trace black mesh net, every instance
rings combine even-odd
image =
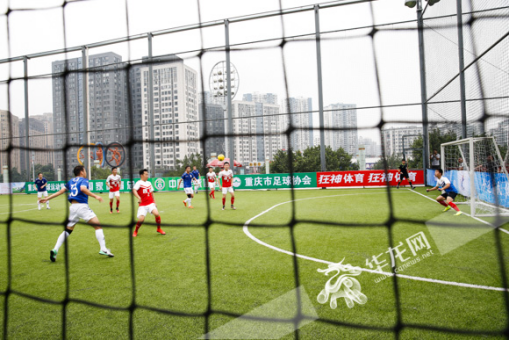
[[[2,18],[6,25],[8,58],[0,61],[5,76],[0,83],[0,90],[7,92],[7,110],[20,105],[12,100],[15,93],[23,93],[27,117],[31,98],[40,96],[28,87],[50,87],[53,98],[53,131],[49,133],[26,124],[25,135],[17,134],[20,122],[12,115],[2,115],[2,165],[7,165],[10,175],[14,167],[29,169],[30,157],[52,157],[55,166],[61,167],[64,180],[70,179],[73,168],[81,162],[88,165],[95,161],[124,166],[124,177],[135,178],[139,168],[149,167],[152,176],[157,177],[187,154],[221,152],[230,158],[229,140],[237,153],[255,154],[274,151],[254,148],[264,139],[276,138],[275,147],[288,150],[292,145],[328,132],[342,131],[341,138],[357,139],[357,132],[372,131],[382,134],[382,128],[388,124],[422,124],[420,88],[398,88],[398,97],[386,89],[399,86],[393,79],[409,71],[393,60],[405,60],[407,49],[417,49],[417,19],[394,22],[385,18],[383,7],[388,1],[337,1],[285,10],[279,1],[278,10],[219,21],[206,22],[201,20],[203,2],[196,2],[199,24],[174,28],[147,34],[130,35],[130,1],[124,3],[126,38],[76,47],[66,46],[67,11],[85,1],[67,1],[50,8],[23,8],[6,6]],[[508,53],[509,7],[504,0],[464,1],[462,15],[465,93],[462,99],[459,58],[457,2],[444,0],[433,6],[423,3],[424,37],[428,118],[431,125],[451,127],[460,135],[465,127],[468,136],[503,128],[507,124],[509,72]],[[175,309],[163,309],[137,302],[136,284],[139,268],[135,266],[132,230],[135,220],[125,225],[104,225],[104,228],[125,228],[129,258],[131,300],[125,308],[70,297],[71,262],[66,241],[65,246],[65,291],[62,300],[54,300],[16,290],[12,286],[14,248],[11,243],[14,222],[35,223],[13,215],[14,198],[10,195],[6,232],[0,238],[6,242],[6,287],[0,294],[3,298],[3,339],[10,338],[11,306],[14,297],[59,306],[63,314],[57,325],[66,339],[70,308],[77,304],[89,306],[92,312],[105,309],[129,313],[126,335],[132,339],[135,334],[135,313],[151,311],[180,318],[203,318],[203,334],[209,333],[211,316],[239,317],[244,314],[235,309],[215,308],[212,302],[214,274],[211,268],[210,229],[215,222],[240,228],[244,223],[213,220],[209,206],[204,223],[184,226],[166,219],[163,226],[188,228],[195,227],[204,230],[205,286],[206,303],[202,313],[190,313]],[[307,83],[310,93],[320,98],[319,103],[299,106],[287,100],[282,106],[284,112],[270,110],[271,105],[279,105],[277,99],[265,97],[265,111],[258,113],[237,106],[231,122],[234,132],[226,128],[230,124],[223,114],[223,106],[205,105],[213,101],[206,92],[209,74],[210,56],[228,55],[233,59],[249,54],[258,60],[261,83],[279,82],[288,99],[297,83]],[[28,11],[58,11],[63,25],[65,49],[19,57],[10,55],[10,45],[15,36],[10,24],[18,13]],[[391,327],[369,326],[319,317],[317,321],[338,329],[347,328],[379,332],[399,338],[405,328],[469,336],[491,335],[509,337],[509,329],[489,332],[405,322],[397,275],[392,275],[395,318]],[[320,129],[309,123],[310,114],[338,112],[353,109],[347,106],[325,106],[335,89],[321,89],[321,84],[340,77],[346,69],[353,69],[359,77],[338,84],[338,90],[353,86],[359,93],[357,99],[358,127],[328,119]],[[339,228],[356,226],[351,223],[298,220],[294,201],[288,223],[291,251],[297,253],[294,231],[296,225],[303,222],[327,225]],[[390,216],[386,221],[369,227],[386,229],[390,248],[394,246],[392,229],[397,222],[424,223],[421,219],[406,221],[396,217],[390,190],[386,190]],[[507,286],[500,231],[496,231],[496,251],[504,290]],[[293,318],[281,320],[250,317],[254,320],[296,324],[311,317],[299,311]],[[196,40],[190,49],[182,50],[173,38],[177,36]],[[398,38],[409,34],[415,36],[415,45],[411,47],[400,46]],[[51,62],[51,70],[37,74],[31,71],[31,65]],[[300,285],[298,258],[293,256],[293,281],[297,289]],[[230,27],[230,44],[220,43],[210,37],[225,37],[225,25]],[[185,80],[185,93],[172,93],[171,85]],[[346,20],[354,8],[364,14],[355,18],[355,25]],[[269,26],[275,28],[270,34],[256,33],[256,27]],[[182,63],[191,59],[200,71],[192,72]],[[294,55],[296,45],[308,47],[304,55]],[[292,152],[287,152],[291,177],[294,173]],[[410,65],[412,78],[418,77],[415,59]],[[45,137],[54,140],[52,147],[37,147],[45,142]],[[268,124],[272,127],[260,134],[259,124]],[[302,58],[304,65],[287,62],[292,58]],[[320,15],[322,26],[315,26],[315,13]],[[509,314],[509,300],[505,289],[505,309]],[[116,118],[113,122],[102,118],[102,113]],[[466,120],[462,120],[462,100],[465,104]],[[162,67],[170,62],[179,63],[178,67]],[[39,225],[54,225],[54,222],[38,221]],[[321,59],[317,59],[317,46],[320,46]],[[295,200],[295,190],[290,190],[291,199]],[[358,53],[359,47],[371,53]],[[299,338],[298,329],[292,336]]]

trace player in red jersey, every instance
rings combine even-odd
[[[106,180],[106,184],[109,189],[110,209],[110,214],[114,213],[113,212],[113,203],[115,196],[116,198],[116,209],[117,213],[119,213],[120,193],[119,193],[121,181],[121,176],[117,174],[118,170],[116,166],[112,168],[112,173],[108,176]]]
[[[137,216],[138,219],[135,230],[133,233],[133,237],[136,237],[139,229],[143,223],[147,214],[150,213],[155,216],[155,220],[157,224],[157,232],[163,235],[167,234],[160,228],[161,220],[160,215],[156,207],[153,195],[153,189],[152,185],[148,180],[149,175],[148,170],[144,169],[139,172],[140,176],[140,180],[136,182],[133,188],[133,192],[134,196],[138,199],[139,206]]]
[[[214,199],[215,199],[215,189],[217,176],[215,172],[213,171],[213,167],[209,167],[209,171],[206,176],[207,178],[208,183],[210,191],[209,196],[210,197]]]
[[[227,193],[229,192],[231,196],[231,207],[233,210],[237,210],[236,209],[234,205],[234,192],[232,184],[233,180],[233,173],[231,169],[230,171],[230,165],[227,161],[224,164],[224,169],[220,172],[218,176],[221,181],[219,184],[219,187],[223,194],[222,200],[223,206],[222,210],[225,210],[225,204]]]

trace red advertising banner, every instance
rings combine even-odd
[[[398,170],[389,170],[388,174],[386,175],[383,170],[366,170],[362,171],[357,171],[322,172],[317,172],[317,187],[357,187],[380,186],[385,186],[388,180],[390,184],[396,186],[400,179],[400,174]],[[424,176],[422,170],[408,170],[409,178],[414,184],[419,185],[424,184]],[[402,185],[409,185],[405,178]]]

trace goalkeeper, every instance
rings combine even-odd
[[[410,179],[408,172],[408,168],[405,159],[402,159],[402,163],[400,165],[398,169],[399,169],[400,179],[397,185],[397,189],[399,189],[400,185],[405,177],[413,190],[414,189],[415,189],[411,180]]]

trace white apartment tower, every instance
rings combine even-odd
[[[281,122],[279,116],[279,105],[250,101],[233,101],[233,122],[234,134],[241,135],[234,138],[235,159],[244,164],[252,162],[261,162],[267,159],[272,159],[274,154],[282,148],[281,141]]]
[[[233,126],[233,133],[241,136],[234,137],[234,159],[244,164],[258,160],[258,150],[264,147],[258,140],[261,140],[252,134],[257,134],[261,126],[260,123],[261,117],[256,117],[256,106],[254,102],[234,101],[232,106]]]
[[[410,147],[415,139],[420,135],[422,135],[422,131],[423,131],[421,126],[407,126],[403,127],[395,127],[384,129],[382,129],[382,144],[385,149],[385,153],[387,156],[398,155],[403,155],[403,136],[408,136],[405,139],[405,147]]]
[[[311,98],[297,97],[292,97],[281,101],[281,107],[283,108],[283,112],[288,114],[281,117],[282,125],[284,130],[288,128],[290,120],[296,130],[294,130],[290,137],[290,145],[293,151],[303,151],[309,147],[313,147],[313,131],[312,100]],[[287,142],[286,137],[283,143],[286,149]]]
[[[12,145],[20,147],[19,128],[19,118],[8,111],[4,110],[0,110],[0,146],[1,150],[0,155],[0,167],[7,166],[9,165],[9,154],[6,150],[9,146],[12,139]],[[21,164],[20,151],[19,147],[11,150],[10,164],[11,168],[16,168],[20,171]]]
[[[357,130],[357,113],[355,104],[345,104],[339,103],[329,105],[324,108],[324,128],[333,128],[338,129],[343,128],[344,130],[324,130],[325,144],[326,146],[330,146],[334,151],[342,147],[347,153],[355,155],[357,152],[358,139]]]
[[[174,56],[166,60],[158,61],[152,65],[153,78],[153,102],[149,100],[149,65],[139,66],[141,93],[141,111],[142,121],[141,137],[143,141],[143,166],[148,168],[150,164],[150,143],[146,142],[150,140],[149,107],[153,105],[154,120],[155,158],[155,169],[165,169],[176,166],[176,159],[182,159],[187,155],[200,152],[199,131],[199,119],[197,91],[197,71],[185,65],[181,58]]]

